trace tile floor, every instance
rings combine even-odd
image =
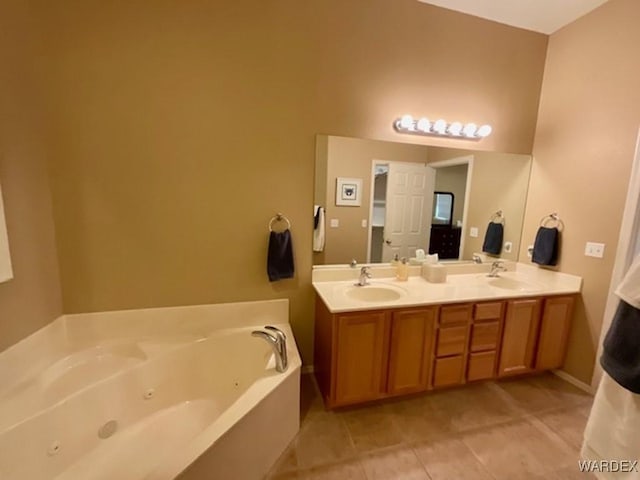
[[[326,411],[312,375],[303,375],[301,386],[301,427],[299,433],[268,475],[269,480],[301,479],[372,480],[553,480],[594,479],[592,475],[579,472],[577,463],[584,428],[593,398],[552,374],[521,379],[477,384],[366,406],[335,411]]]

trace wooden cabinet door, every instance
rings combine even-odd
[[[498,376],[506,376],[524,373],[533,369],[533,364],[540,320],[541,300],[537,299],[510,300],[507,305],[500,355]]]
[[[434,327],[437,314],[437,307],[424,309],[399,311],[394,312],[391,322],[390,348],[387,392],[392,395],[416,392],[426,390],[428,385],[429,371],[432,359],[432,347],[434,335]]]
[[[485,352],[471,353],[468,360],[467,379],[469,381],[483,380],[493,378],[495,375],[495,367],[496,351],[487,351]]]
[[[562,367],[565,357],[573,310],[574,300],[573,296],[547,298],[544,303],[536,361],[536,369],[541,370],[553,369]]]
[[[464,383],[464,369],[465,357],[461,355],[443,358],[437,358],[434,363],[433,384],[434,388],[456,385]]]
[[[386,332],[388,327],[387,316],[386,312],[377,311],[373,312],[361,312],[337,315],[336,355],[334,401],[334,406],[344,405],[377,399],[382,395],[386,376],[387,353],[387,336]]]

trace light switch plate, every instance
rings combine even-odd
[[[362,219],[361,224],[362,227],[365,228],[366,228],[368,223],[366,219]]]
[[[469,236],[475,238],[477,238],[479,233],[478,232],[478,228],[476,227],[470,227]]]
[[[605,244],[592,242],[587,242],[585,248],[585,256],[588,256],[598,258],[603,258],[604,254]]]
[[[331,228],[335,228],[339,227],[339,219],[331,219],[330,222],[330,226]]]

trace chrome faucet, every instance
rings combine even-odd
[[[266,326],[263,328],[269,332],[258,330],[254,331],[250,334],[255,337],[262,338],[270,344],[274,353],[276,361],[276,371],[281,372],[286,371],[288,364],[286,336],[280,329],[272,326]]]
[[[478,264],[482,264],[482,257],[478,254],[473,253],[472,258],[473,263]]]
[[[502,260],[497,260],[492,263],[490,273],[486,276],[491,277],[499,277],[498,272],[501,271],[505,271],[507,270],[505,266],[504,265],[504,261]]]
[[[370,267],[365,266],[361,268],[358,282],[354,284],[357,286],[365,286],[369,284],[368,279],[369,279],[373,276],[370,272]]]

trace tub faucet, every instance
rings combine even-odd
[[[265,326],[264,328],[269,331],[256,330],[251,333],[252,336],[264,339],[266,341],[271,345],[276,359],[276,371],[281,372],[286,371],[288,364],[286,336],[280,329],[272,326]]]
[[[504,261],[502,260],[497,260],[492,263],[490,273],[486,276],[494,278],[499,276],[498,273],[500,271],[505,271],[507,270],[505,266],[504,265]]]
[[[367,280],[373,276],[370,272],[370,267],[365,266],[361,268],[358,282],[354,285],[359,286],[365,286],[369,284]]]

